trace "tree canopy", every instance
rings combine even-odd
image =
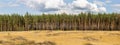
[[[116,30],[120,30],[120,14],[114,13],[109,14],[103,13],[94,14],[92,13],[88,13],[72,14],[64,14],[66,13],[60,14],[45,14],[35,15],[27,13],[23,16],[24,15],[14,14],[0,14],[0,30],[3,31],[23,31],[38,30],[112,30],[110,31],[114,30],[112,31]]]

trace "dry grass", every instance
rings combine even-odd
[[[0,32],[0,45],[120,45],[120,31],[110,31],[112,32],[108,31],[32,31],[26,32],[28,31],[24,31],[22,32]]]
[[[83,44],[86,45],[92,45],[94,44],[88,43]]]

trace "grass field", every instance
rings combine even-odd
[[[0,45],[120,45],[120,31],[31,31],[27,32],[27,31],[16,32],[12,31],[14,32],[0,32]],[[46,43],[48,44],[45,44]]]

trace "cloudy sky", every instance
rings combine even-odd
[[[23,14],[27,12],[35,14],[44,13],[64,13],[62,12],[68,13],[72,13],[73,15],[73,13],[88,12],[88,11],[93,12],[105,12],[109,13],[116,12],[120,12],[120,1],[118,0],[0,0],[0,14],[4,14],[8,13],[6,14],[16,13]]]

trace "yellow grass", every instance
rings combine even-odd
[[[37,42],[41,42],[48,41],[55,42],[56,44],[57,45],[90,45],[88,44],[95,45],[120,45],[120,31],[28,31],[30,32],[24,31],[26,32],[23,31],[21,32],[0,32],[0,40],[9,40],[9,38],[22,37],[26,38],[28,40]]]

